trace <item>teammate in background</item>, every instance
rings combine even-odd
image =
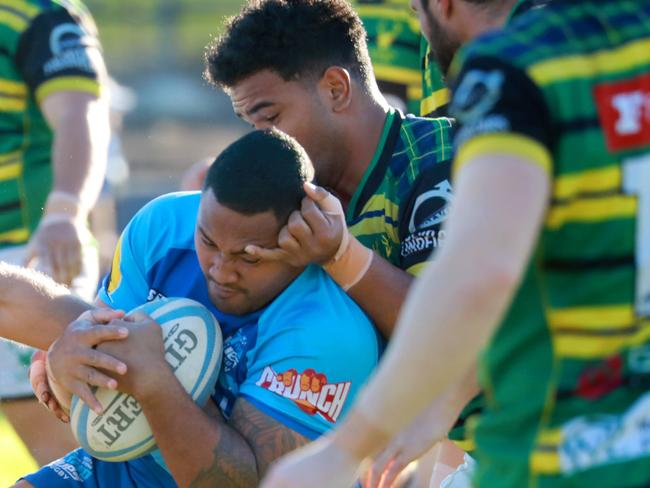
[[[314,439],[337,423],[379,360],[380,336],[360,308],[317,266],[295,267],[281,263],[266,263],[244,252],[248,244],[275,246],[279,229],[304,196],[303,185],[313,177],[313,168],[304,150],[291,138],[277,131],[254,131],[229,146],[212,165],[202,193],[176,193],[156,199],[140,211],[127,226],[116,251],[113,268],[98,295],[98,305],[127,310],[162,296],[185,296],[201,302],[218,318],[224,336],[222,368],[213,401],[203,412],[184,391],[165,361],[160,326],[144,318],[133,323],[114,321],[110,326],[98,325],[119,312],[97,310],[72,323],[48,351],[51,379],[64,390],[77,393],[92,406],[97,406],[86,383],[106,387],[110,384],[138,399],[151,426],[160,451],[128,462],[101,462],[80,449],[25,478],[16,487],[94,487],[257,486],[269,463],[279,456]],[[15,310],[30,299],[21,294],[13,300]],[[92,349],[93,345],[107,338],[119,339]],[[113,372],[112,379],[90,366]],[[293,398],[294,387],[305,393]]]
[[[374,74],[379,88],[390,104],[404,112],[419,114],[422,95],[422,78],[420,50],[421,37],[418,18],[410,7],[409,0],[355,0],[352,4],[359,16],[367,33],[367,44]]]
[[[97,251],[85,221],[96,199],[104,177],[109,132],[107,106],[101,94],[106,76],[95,26],[88,13],[78,1],[73,6],[68,2],[19,0],[0,2],[0,44],[4,59],[0,67],[0,123],[2,130],[0,149],[0,261],[37,267],[84,298],[93,299],[98,279]],[[43,410],[34,398],[27,376],[31,351],[0,340],[0,394],[2,410],[37,462],[43,464],[60,456],[76,444],[69,431]]]
[[[647,486],[650,482],[647,427],[650,409],[647,357],[650,346],[648,330],[650,286],[645,193],[650,189],[650,127],[644,114],[650,77],[650,0],[607,0],[550,2],[544,9],[533,10],[510,21],[503,30],[482,35],[469,20],[482,16],[506,19],[498,1],[466,2],[453,0],[418,4],[429,30],[438,30],[460,43],[474,40],[461,54],[452,72],[455,87],[451,110],[461,123],[455,167],[457,194],[448,224],[448,244],[434,259],[412,291],[395,336],[379,370],[339,432],[280,463],[263,487],[291,487],[306,472],[315,480],[327,472],[327,487],[348,486],[361,459],[372,454],[465,370],[481,351],[481,376],[491,399],[476,428],[479,469],[475,487]],[[441,358],[451,369],[443,372],[435,367]],[[459,296],[472,306],[459,304]]]

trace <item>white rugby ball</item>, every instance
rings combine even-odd
[[[196,403],[203,406],[213,392],[221,364],[222,334],[217,320],[206,307],[196,301],[184,298],[167,298],[144,304],[130,312],[140,311],[149,315],[161,325],[165,348],[165,358],[172,367],[177,378]],[[104,408],[104,414],[98,415],[76,396],[72,398],[70,416],[73,433],[81,446],[91,455],[104,461],[123,461],[142,456],[154,450],[156,446],[150,427],[138,402],[133,397],[119,391],[97,388],[95,395]]]

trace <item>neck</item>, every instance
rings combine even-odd
[[[361,96],[359,105],[356,109],[354,116],[348,118],[348,126],[344,132],[343,140],[336,144],[343,148],[347,148],[342,161],[340,175],[331,188],[346,206],[352,198],[372,160],[378,147],[389,107],[383,96],[378,93],[371,96]]]

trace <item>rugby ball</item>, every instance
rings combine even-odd
[[[197,404],[203,406],[213,392],[221,364],[222,336],[218,322],[207,308],[194,300],[182,298],[165,298],[138,307],[130,312],[141,311],[151,316],[161,327],[164,340],[166,361],[172,366],[176,377]],[[104,414],[98,415],[76,396],[72,398],[70,414],[71,428],[81,447],[94,457],[106,461],[123,461],[142,456],[154,450],[156,446],[150,427],[138,402],[133,397],[118,391],[101,388],[95,388],[95,396],[104,408]]]

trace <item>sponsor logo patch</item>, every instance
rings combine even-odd
[[[645,74],[632,80],[614,83],[605,83],[598,85],[594,88],[594,94],[597,104],[601,124],[605,134],[608,149],[612,151],[626,150],[643,147],[650,144],[650,75]]]
[[[310,415],[319,415],[331,423],[335,423],[342,410],[352,382],[328,383],[326,375],[317,372],[311,368],[305,369],[301,374],[294,369],[290,369],[282,373],[276,373],[272,368],[267,366],[263,371],[256,385],[292,401],[303,411]]]
[[[95,38],[86,33],[80,26],[74,23],[66,23],[57,26],[52,31],[50,35],[50,47],[53,57],[44,64],[44,73],[48,75],[68,69],[78,69],[87,72],[92,73],[94,70],[86,49],[93,47],[98,49],[98,44]]]
[[[451,112],[463,125],[473,123],[487,114],[495,105],[501,95],[504,78],[504,74],[499,70],[486,71],[477,69],[474,69],[467,72],[463,77],[457,89],[452,101]]]
[[[559,447],[560,464],[563,473],[570,474],[613,463],[622,462],[650,456],[650,392],[641,397],[627,411],[620,415],[589,415],[574,419],[562,427],[562,442]]]
[[[449,211],[449,205],[453,199],[452,188],[448,180],[444,180],[433,188],[433,189],[422,194],[416,199],[409,224],[409,232],[412,233],[429,229],[445,221]]]

